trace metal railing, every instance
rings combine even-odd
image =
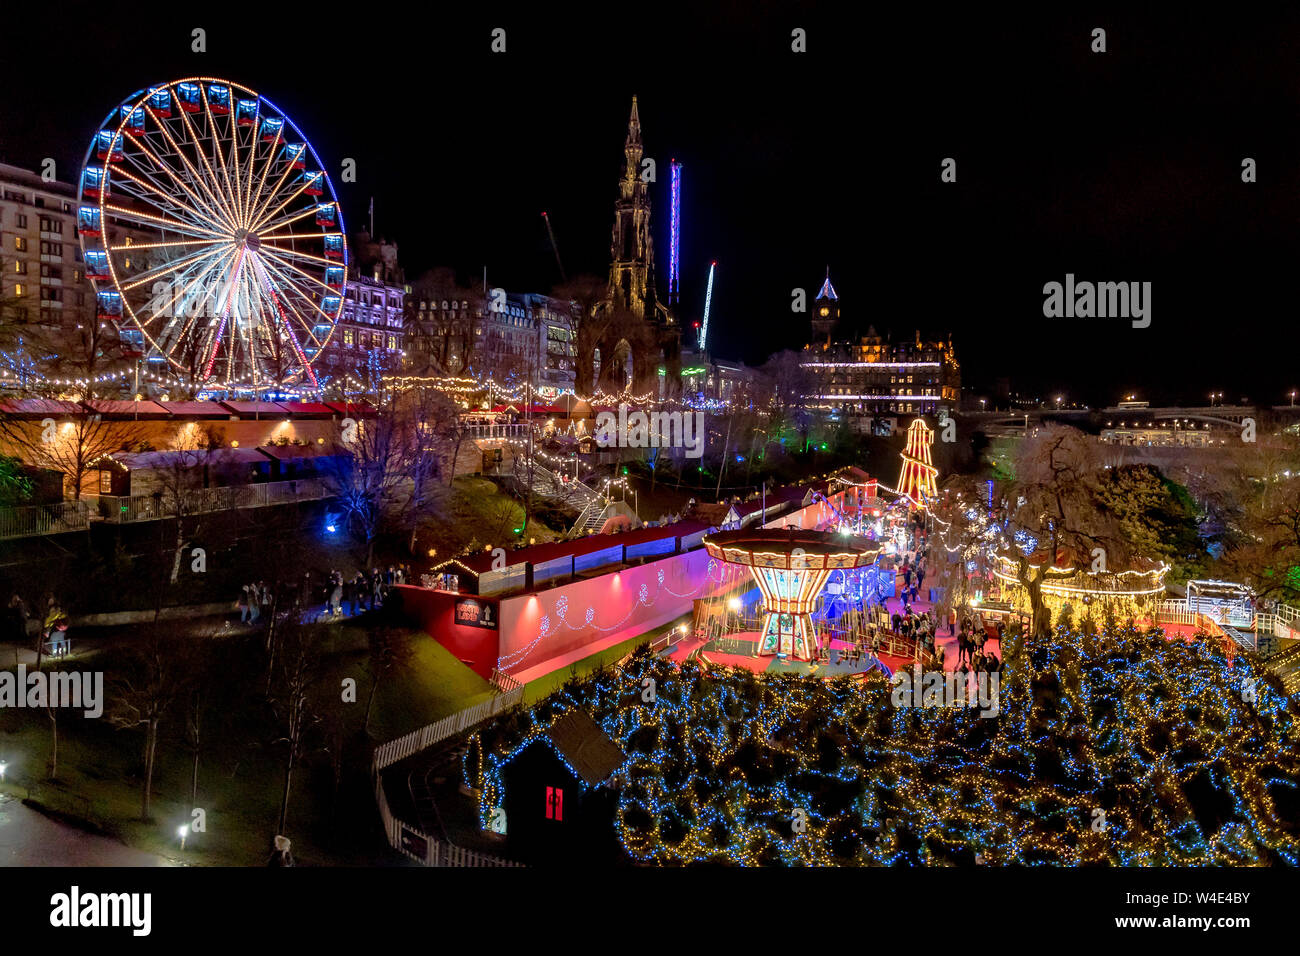
[[[91,504],[85,500],[69,502],[58,502],[47,505],[31,505],[0,509],[0,539],[48,535],[87,530],[90,522]]]
[[[462,435],[467,438],[478,439],[494,439],[527,438],[530,425],[526,423],[470,424],[462,426]]]
[[[96,505],[98,517],[109,523],[123,523],[158,520],[171,517],[230,510],[264,507],[306,500],[317,500],[331,497],[337,492],[324,480],[317,477],[296,480],[189,490],[181,492],[179,498],[173,492],[127,496],[99,496],[90,500]]]

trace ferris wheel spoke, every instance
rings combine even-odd
[[[306,209],[298,211],[290,215],[285,216],[278,220],[261,225],[258,230],[259,234],[263,231],[277,228],[310,216],[314,216],[316,212],[315,205]]]
[[[253,207],[262,187],[260,183],[256,195],[253,186],[255,161],[261,141],[258,135],[256,125],[250,129],[250,144],[247,165],[246,202],[241,222],[242,228],[247,228],[251,220]],[[267,149],[267,164],[269,167],[269,158],[274,156],[274,144]]]
[[[259,233],[266,228],[276,228],[284,223],[293,221],[302,216],[297,216],[291,219],[277,221],[272,223],[273,219],[307,189],[305,183],[297,185],[293,192],[278,206],[270,212],[263,212],[260,217],[254,223],[251,228]],[[315,203],[310,207],[310,211],[314,211]],[[269,202],[265,205],[269,207]]]
[[[220,199],[221,207],[225,212],[226,221],[234,225],[234,208],[230,203],[230,184],[227,180],[224,191],[217,177],[217,171],[208,160],[208,153],[203,149],[204,137],[200,133],[198,124],[190,117],[190,113],[182,109],[181,120],[194,147],[194,151],[207,171],[208,192]],[[216,156],[217,136],[217,128],[213,121],[212,113],[205,108],[204,115],[208,121],[208,138],[212,140],[213,156]],[[204,104],[208,97],[204,95]]]
[[[197,245],[210,245],[218,240],[196,239],[191,240],[149,243],[109,243],[104,246],[105,251],[115,252],[129,249],[133,251],[151,249],[183,247]]]
[[[284,307],[290,311],[298,322],[302,332],[311,338],[311,343],[322,348],[325,343],[316,333],[317,324],[333,325],[334,317],[323,311],[309,293],[302,288],[300,282],[291,277],[274,262],[269,260],[264,256],[259,256],[260,262],[267,271],[276,275],[281,281],[280,286],[285,292],[283,299]],[[306,307],[309,314],[320,317],[324,322],[309,321],[299,310],[290,293],[296,294],[302,305]],[[314,278],[307,275],[308,280]]]
[[[205,260],[195,264],[194,274],[179,290],[165,309],[150,317],[147,324],[162,324],[162,330],[158,338],[169,340],[166,349],[170,354],[187,342],[192,329],[204,318],[211,318],[211,310],[207,308],[211,300],[210,295],[203,297],[202,305],[197,304],[192,308],[182,309],[187,313],[191,313],[175,334],[168,333],[168,327],[174,327],[179,316],[174,313],[177,301],[184,302],[192,291],[213,290],[219,288],[229,262],[237,253],[232,243],[219,258]]]
[[[180,198],[162,189],[152,182],[135,176],[127,170],[122,169],[117,172],[117,185],[127,193],[157,209],[176,215],[198,226],[211,222],[213,218],[211,211],[206,212],[182,202]],[[139,193],[126,187],[127,182],[137,185],[143,192]]]
[[[215,363],[222,339],[238,294],[240,277],[246,252],[246,246],[240,246],[233,268],[233,273],[223,293],[225,302],[220,302],[218,325],[213,335],[211,348],[204,370],[205,379],[210,374]],[[232,350],[229,345],[227,349],[229,354]]]
[[[266,183],[274,161],[277,146],[281,143],[281,133],[277,131],[274,139],[269,146],[256,192],[254,196],[254,201],[250,206],[248,219],[250,224],[255,220],[264,204],[270,198],[263,200],[263,196],[266,192]],[[285,163],[285,169],[270,192],[270,197],[278,190],[292,168],[292,163]]]
[[[259,198],[254,209],[250,215],[250,229],[256,230],[259,226],[266,211],[280,193],[294,168],[293,162],[286,162],[285,167],[273,188],[263,196],[259,189]],[[303,192],[305,185],[296,187],[286,200],[277,208],[277,212]]]
[[[202,203],[208,211],[209,217],[217,220],[228,219],[228,212],[222,201],[220,193],[199,173],[180,142],[173,136],[168,125],[150,110],[148,115],[153,116],[159,129],[145,132],[143,139],[130,133],[126,133],[141,151],[145,152],[157,167],[167,173],[176,184],[190,195],[196,203]],[[176,171],[178,167],[183,168],[195,185],[206,194],[206,202],[202,202],[188,183],[179,177]],[[202,156],[201,143],[195,142],[194,151]],[[142,166],[132,154],[133,161],[137,167]],[[155,143],[154,138],[161,138],[162,143]],[[151,172],[147,167],[143,167],[146,172]]]
[[[143,140],[131,134],[126,134],[140,153],[147,157],[158,169],[165,174],[198,205],[206,207],[208,219],[226,219],[217,195],[208,188],[187,158],[177,150],[177,157],[194,181],[207,192],[207,201],[201,200],[191,186],[182,179],[171,166],[163,161]],[[136,153],[127,153],[127,157],[148,176],[153,171],[139,163]],[[160,188],[155,187],[160,194],[175,202],[175,197]]]
[[[139,273],[129,282],[120,283],[120,290],[128,291],[172,273],[182,271],[191,263],[207,257],[214,252],[210,249],[190,253],[180,258],[145,270]]]
[[[180,113],[185,127],[194,146],[194,151],[201,161],[211,184],[210,192],[219,197],[228,222],[233,224],[234,218],[234,212],[229,202],[229,197],[221,192],[221,186],[217,178],[217,174],[209,161],[206,153],[203,148],[203,140],[198,131],[196,124],[191,119],[187,110],[182,109]],[[209,123],[210,136],[214,144],[214,154],[217,139],[211,113],[206,112]]]
[[[286,315],[281,301],[270,278],[266,263],[260,256],[254,258],[254,265],[260,274],[261,284],[274,310],[274,314],[268,311],[267,316],[277,318],[284,331],[284,336],[292,347],[298,360],[314,380],[314,375],[310,371],[310,364]],[[272,341],[277,347],[281,363],[283,363],[283,349],[279,347],[280,336],[275,330],[267,329]]]
[[[220,217],[206,211],[207,205],[199,199],[198,208],[185,204],[183,194],[174,191],[167,180],[155,178],[153,171],[139,163],[133,154],[127,158],[143,174],[143,178],[135,176],[125,168],[119,168],[113,176],[120,195],[129,197],[152,209],[176,215],[181,219],[191,221],[196,225],[205,225],[220,221]]]
[[[307,282],[319,287],[324,295],[333,295],[337,294],[336,290],[321,279],[307,272],[291,262],[284,259],[275,252],[264,247],[261,251],[264,255],[282,265],[281,274],[288,274],[285,270],[295,273]]]
[[[180,177],[170,161],[170,152],[156,149],[149,138],[151,134],[146,133],[143,138],[130,133],[122,133],[121,137],[123,164],[117,167],[117,175],[130,181],[140,182],[127,173],[127,166],[133,168],[148,181],[150,187],[174,202],[177,190],[186,193],[196,205],[204,208],[209,216],[213,214],[211,206],[214,197],[200,198],[185,180]]]
[[[206,236],[216,240],[228,240],[229,236],[212,229],[138,211],[111,203],[103,203],[103,209],[114,213],[114,217],[129,220],[136,220],[138,225],[153,225],[172,230],[182,234],[199,238]]]
[[[230,160],[220,152],[220,137],[215,116],[211,113],[211,104],[206,88],[203,94],[205,109],[213,145],[213,159],[220,169],[225,185],[225,194],[229,197],[231,222],[238,222],[238,182],[232,182],[230,171]],[[235,130],[237,129],[233,113],[229,113],[228,118],[232,151],[236,139]]]
[[[272,251],[280,257],[285,257],[319,264],[325,266],[332,266],[341,265],[341,262],[303,251],[294,249],[287,249],[269,244],[263,238],[262,249]]]

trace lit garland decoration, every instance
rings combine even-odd
[[[894,707],[884,678],[869,676],[864,684],[673,664],[642,649],[623,667],[570,683],[521,717],[488,723],[473,735],[462,762],[465,781],[478,788],[482,825],[503,801],[505,766],[572,707],[588,711],[625,753],[615,827],[629,859],[646,864],[821,865],[948,865],[981,859],[988,865],[1225,866],[1300,863],[1300,715],[1261,666],[1239,658],[1232,667],[1212,640],[1189,644],[1127,627],[1087,636],[1062,629],[1006,663],[997,716],[982,720],[975,709]],[[643,679],[655,680],[654,701],[641,700]],[[790,826],[799,810],[807,823],[802,833]]]
[[[1040,586],[1043,600],[1055,616],[1067,603],[1075,611],[1086,610],[1089,615],[1096,610],[1123,616],[1148,617],[1158,601],[1166,592],[1165,577],[1171,567],[1162,563],[1145,570],[1097,571],[1072,567],[1049,567]],[[1023,613],[1030,613],[1031,609],[1028,593],[1019,580],[1016,563],[1005,555],[999,555],[992,570],[993,576],[1001,582],[1015,609]]]

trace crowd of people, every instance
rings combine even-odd
[[[72,647],[67,633],[69,624],[68,616],[55,596],[51,595],[47,598],[45,613],[40,619],[40,633],[44,652],[56,657],[66,656]],[[20,645],[26,644],[30,636],[32,614],[21,595],[14,592],[7,606],[7,630],[11,640]]]
[[[297,587],[288,587],[285,595],[304,622],[315,622],[355,615],[382,607],[393,586],[407,584],[411,575],[407,564],[396,564],[386,568],[376,567],[369,572],[360,569],[350,576],[337,569],[314,577],[311,571],[305,571]],[[241,623],[256,624],[264,613],[269,615],[274,601],[273,591],[263,580],[244,585],[236,601]]]

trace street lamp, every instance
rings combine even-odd
[[[1290,403],[1293,408],[1295,406],[1295,402],[1297,395],[1297,391],[1293,389],[1289,394],[1291,401]]]

